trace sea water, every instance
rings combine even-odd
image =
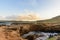
[[[25,38],[29,36],[30,35],[37,35],[41,37],[38,37],[34,40],[47,40],[50,36],[54,36],[59,34],[58,33],[54,33],[44,32],[37,32],[31,31],[33,32],[30,32],[21,36],[24,38]],[[45,36],[40,36],[40,35],[44,35]]]

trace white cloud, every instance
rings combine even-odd
[[[0,16],[0,20],[5,20],[5,17],[4,16]]]
[[[41,4],[42,7],[40,7],[39,3],[37,2],[37,0],[30,0],[29,2],[25,3],[25,2],[21,3],[21,5],[23,5],[26,4],[27,5],[27,4],[31,6],[33,6],[33,9],[31,10],[28,9],[28,8],[31,8],[31,7],[29,7],[24,10],[23,13],[20,13],[21,14],[17,13],[17,15],[8,16],[8,17],[4,18],[3,19],[13,19],[13,20],[36,20],[33,18],[31,16],[34,16],[35,17],[35,16],[38,16],[38,19],[42,18],[41,19],[48,19],[58,15],[60,15],[60,0],[50,0],[49,1],[47,0],[47,4],[44,6],[44,3]],[[34,9],[35,7],[36,9]],[[26,9],[28,9],[27,11]],[[39,14],[40,16],[38,16]],[[45,3],[46,3],[46,0]],[[31,15],[31,16],[28,15]],[[1,19],[2,19],[2,16]],[[38,9],[36,10],[36,9]],[[32,10],[34,10],[32,11]],[[40,1],[41,1],[41,0]],[[43,6],[42,5],[43,5]]]
[[[40,13],[41,17],[44,17],[42,18],[47,19],[60,15],[60,0],[51,0],[49,7],[48,5],[45,7],[46,8],[41,11],[37,11]]]
[[[17,20],[20,21],[18,20],[23,21],[29,21],[40,20],[40,18],[37,14],[37,13],[32,11],[26,10],[24,12],[19,15],[14,15],[6,17],[7,20]]]

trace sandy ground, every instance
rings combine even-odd
[[[0,40],[7,40],[5,34],[3,27],[0,27]]]
[[[19,34],[15,31],[8,32],[10,31],[6,30],[5,31],[5,27],[0,27],[0,40],[26,40],[22,38],[21,38]]]

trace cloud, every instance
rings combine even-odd
[[[26,15],[22,15],[17,17],[18,20],[29,21],[38,20],[40,18],[36,16],[38,15],[32,14],[28,14]]]
[[[40,17],[37,15],[38,14],[32,11],[25,10],[24,12],[19,15],[14,15],[6,17],[7,20],[12,20],[23,21],[31,21],[40,20]]]
[[[0,16],[0,20],[5,20],[5,17],[4,16]]]
[[[48,19],[58,15],[60,15],[60,0],[44,0],[42,1],[42,0],[23,0],[23,1],[19,2],[19,4],[16,5],[19,6],[19,10],[17,10],[13,12],[9,12],[10,14],[9,14],[8,13],[6,14],[7,15],[7,14],[10,15],[11,14],[11,16],[7,16],[6,18],[3,18],[3,19],[9,19],[9,20],[36,20],[36,19]],[[20,9],[22,13],[20,13]],[[13,14],[17,14],[17,15],[13,15]],[[2,16],[1,19],[2,19]],[[20,7],[21,6],[21,7]],[[28,10],[27,9],[28,9]],[[7,11],[8,12],[8,11]],[[18,13],[19,12],[19,13]],[[5,14],[5,13],[4,13]],[[39,15],[39,16],[38,15]],[[35,17],[36,16],[36,17]],[[38,16],[38,17],[37,17]]]

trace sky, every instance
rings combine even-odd
[[[33,14],[34,15],[35,14],[41,18],[44,19],[46,19],[54,17],[60,15],[60,0],[0,0],[0,17],[5,16],[12,16],[10,15],[14,16],[15,14],[15,16],[23,14],[25,15],[28,14]]]

